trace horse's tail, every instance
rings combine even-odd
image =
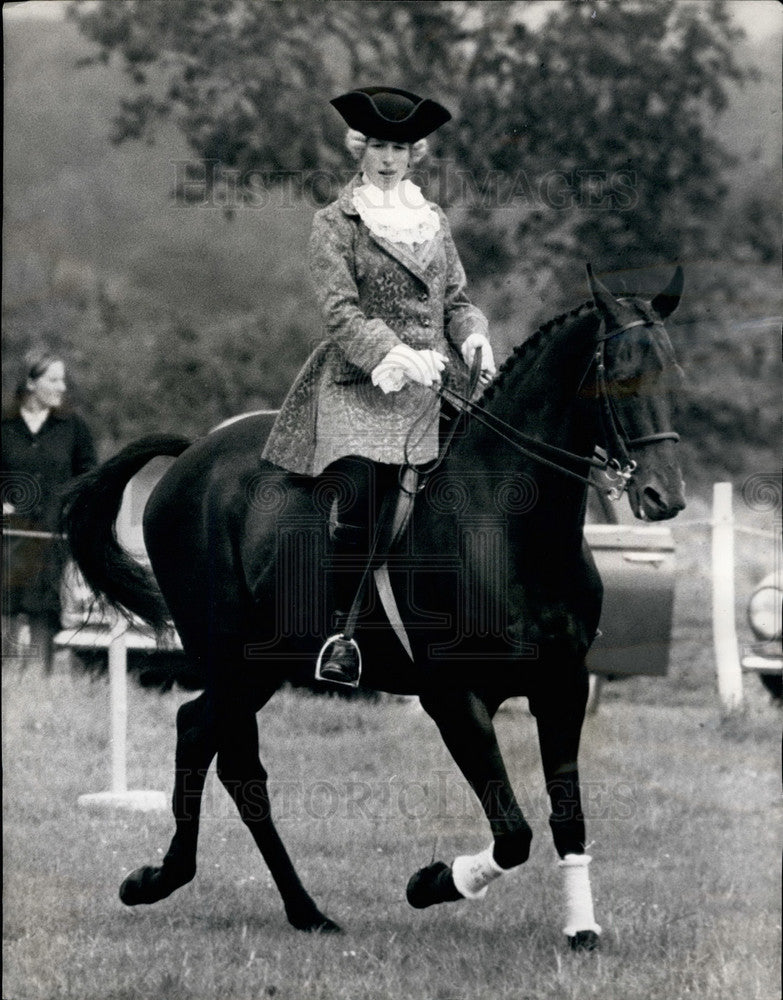
[[[190,441],[180,436],[152,435],[134,442],[99,467],[78,477],[68,488],[63,498],[61,525],[68,541],[71,553],[87,584],[107,604],[126,616],[133,613],[159,632],[165,628],[170,616],[162,595],[151,572],[131,557],[118,541],[115,524],[122,502],[124,489],[132,477],[152,459],[161,456],[177,457],[190,445]]]

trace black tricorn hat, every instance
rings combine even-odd
[[[370,87],[357,89],[335,98],[330,102],[345,120],[349,127],[371,138],[387,141],[413,143],[425,137],[450,120],[451,115],[445,107],[431,99],[424,99],[408,91],[387,87]]]

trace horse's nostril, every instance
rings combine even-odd
[[[651,486],[644,487],[643,494],[644,498],[652,505],[659,509],[663,509],[665,505],[661,496],[658,490]]]
[[[663,493],[653,485],[648,485],[641,490],[639,498],[642,518],[652,521],[666,520],[675,516],[685,506],[684,499],[674,494]]]

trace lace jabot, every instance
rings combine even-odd
[[[440,229],[440,218],[426,201],[419,187],[406,178],[394,190],[383,190],[366,181],[354,189],[352,196],[353,204],[363,222],[374,235],[396,243],[411,245],[424,243],[434,238]]]

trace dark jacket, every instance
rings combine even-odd
[[[344,189],[336,201],[315,214],[310,245],[310,269],[323,314],[326,337],[304,365],[283,404],[264,451],[265,458],[294,472],[316,475],[335,459],[352,454],[391,464],[403,464],[409,431],[417,419],[433,414],[434,420],[421,419],[409,444],[409,458],[416,464],[436,458],[438,447],[438,402],[431,390],[411,382],[398,392],[385,394],[370,382],[370,373],[394,346],[403,343],[415,349],[435,349],[449,357],[453,372],[466,373],[459,349],[471,332],[487,333],[487,319],[467,298],[464,272],[445,216],[438,206],[430,205],[440,216],[441,232],[419,252],[373,235],[360,219],[351,199],[356,179]]]
[[[76,476],[92,468],[96,463],[95,451],[91,435],[83,419],[76,414],[63,411],[52,411],[37,433],[33,434],[18,411],[2,419],[2,461],[3,499],[14,506],[16,514],[42,530],[55,530],[58,523],[60,493],[63,487]]]
[[[93,441],[85,422],[77,414],[53,410],[36,434],[30,431],[17,410],[2,420],[2,494],[4,502],[13,506],[14,514],[3,517],[4,527],[12,530],[57,532],[62,490],[74,477],[92,468],[96,463]],[[65,544],[58,541],[12,535],[4,539],[3,580],[4,613],[29,615],[50,620],[53,628],[58,627],[60,608],[60,584],[66,557]]]

